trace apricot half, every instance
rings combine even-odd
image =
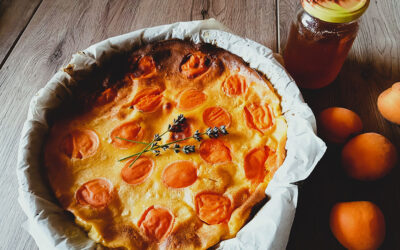
[[[137,92],[132,102],[132,106],[133,104],[137,110],[144,112],[153,112],[157,110],[157,109],[160,105],[162,101],[163,96],[162,95],[162,91],[157,87],[148,87],[150,88],[145,88]]]
[[[187,77],[187,78],[192,79],[201,75],[207,71],[210,65],[210,59],[204,54],[200,52],[196,52],[186,56],[183,60],[181,67],[181,73]]]
[[[76,130],[72,131],[65,136],[61,144],[61,148],[62,152],[66,154],[69,157],[75,159],[84,159],[89,157],[93,155],[97,152],[99,145],[99,139],[97,133],[92,130],[84,129],[86,130]]]
[[[343,202],[335,204],[330,213],[330,227],[332,232],[338,241],[345,247],[349,249],[362,250],[368,250],[377,249],[382,243],[385,237],[385,220],[382,212],[379,207],[372,203],[367,201],[356,201],[354,202]]]
[[[177,108],[180,110],[185,111],[189,111],[194,109],[198,107],[203,104],[206,100],[207,99],[207,95],[202,92],[202,91],[194,89],[187,89],[183,91],[182,91],[179,96],[177,102]]]
[[[381,135],[376,133],[364,133],[353,138],[345,145],[342,151],[342,165],[349,176],[359,180],[375,180],[383,177],[394,167],[397,161],[397,152],[395,147],[388,139]]]
[[[232,160],[231,153],[229,147],[227,147],[223,141],[219,139],[208,139],[210,140],[205,140],[200,144],[199,153],[201,158],[208,163],[212,164],[216,164],[220,163],[229,162]]]
[[[165,185],[172,188],[182,188],[187,187],[193,184],[197,179],[197,169],[195,164],[191,161],[175,161],[167,166],[164,170],[162,174],[162,179]]]
[[[362,131],[363,125],[361,120],[359,116],[354,112],[348,109],[339,107],[332,107],[324,110],[319,114],[318,119],[318,123],[319,127],[320,135],[329,142],[336,143],[344,143],[351,135],[360,133]]]
[[[195,196],[195,204],[196,212],[199,218],[203,221],[210,225],[218,224],[229,220],[232,210],[232,206],[231,202],[229,198],[223,195],[209,191],[205,191],[200,193]]]
[[[98,178],[92,180],[85,183],[80,187],[76,193],[76,198],[78,203],[82,205],[89,205],[94,208],[104,208],[111,201],[112,197],[112,192],[113,188],[111,183],[107,180],[102,178]]]
[[[166,208],[158,206],[151,206],[144,212],[142,216],[138,222],[138,226],[144,233],[149,239],[154,240],[158,242],[162,242],[170,233],[173,227],[175,219],[174,215]]]
[[[380,112],[384,118],[392,122],[400,125],[400,109],[399,111],[400,103],[400,82],[399,82],[392,84],[392,87],[384,91],[379,95],[377,103]]]

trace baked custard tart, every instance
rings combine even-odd
[[[206,249],[235,236],[248,220],[254,206],[266,200],[265,189],[276,171],[284,161],[287,125],[281,111],[281,99],[265,76],[250,67],[240,58],[224,50],[208,44],[194,44],[178,39],[147,44],[136,48],[129,53],[117,56],[93,71],[93,75],[76,86],[73,97],[62,106],[52,117],[52,127],[45,146],[44,155],[47,174],[50,185],[61,206],[73,214],[77,223],[87,231],[90,238],[106,247],[126,249]]]

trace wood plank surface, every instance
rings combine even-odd
[[[376,102],[379,93],[400,79],[400,19],[399,15],[400,1],[371,1],[368,11],[363,17],[360,31],[347,60],[338,77],[330,86],[319,90],[307,91],[302,91],[305,99],[316,114],[327,107],[338,106],[349,108],[359,114],[364,124],[364,131],[380,133],[390,139],[400,152],[400,127],[390,123],[381,117],[377,109]],[[386,219],[387,227],[387,234],[382,249],[400,249],[400,212],[400,170],[398,165],[385,179],[373,182],[358,182],[346,177],[340,165],[340,157],[341,147],[329,145],[327,154],[310,177],[300,187],[298,207],[288,246],[288,249],[343,249],[331,234],[328,223],[330,210],[335,202],[343,201],[366,200],[374,202],[382,209]],[[291,21],[295,15],[297,1],[287,0],[279,0],[280,49],[284,50]]]
[[[0,138],[0,154],[3,158],[2,174],[0,178],[0,197],[7,198],[0,208],[0,214],[8,216],[1,216],[1,225],[14,225],[10,227],[0,227],[0,233],[3,245],[10,247],[4,249],[37,249],[36,245],[31,238],[20,226],[26,218],[17,202],[17,182],[15,172],[19,135],[24,122],[31,97],[45,84],[58,69],[69,61],[72,54],[108,37],[117,35],[148,26],[157,25],[172,22],[190,20],[190,11],[180,12],[175,11],[175,6],[190,10],[190,3],[173,1],[112,1],[83,1],[45,0],[43,2],[0,72],[0,102],[2,106],[0,113],[0,127],[2,131]]]
[[[216,0],[212,1],[208,0],[198,1],[195,0],[193,6],[196,11],[193,16],[194,19],[201,19],[214,18],[230,28],[232,32],[241,36],[249,38],[270,48],[275,51],[277,50],[277,37],[276,14],[276,0],[259,0],[255,1],[235,0]]]
[[[0,206],[0,249],[38,249],[32,239],[21,227],[25,217],[17,202],[17,184],[15,169],[19,136],[31,97],[45,84],[58,69],[69,61],[73,53],[106,38],[142,28],[180,21],[186,21],[213,17],[224,24],[236,34],[250,38],[273,49],[282,51],[286,42],[290,22],[293,18],[298,0],[257,0],[253,1],[239,0],[196,0],[192,1],[178,0],[168,0],[164,1],[150,0],[133,1],[91,0],[81,1],[43,0],[39,7],[40,0],[0,0],[0,62],[8,56],[0,70],[0,142],[0,156],[2,160],[0,180],[0,194],[2,206]],[[400,150],[400,128],[384,120],[379,114],[376,107],[376,99],[380,92],[396,81],[400,81],[400,3],[396,0],[372,1],[368,11],[365,15],[358,37],[338,78],[331,86],[317,91],[303,91],[305,99],[316,113],[329,106],[343,106],[354,110],[360,115],[364,123],[364,130],[377,132],[387,136]],[[365,183],[357,182],[347,178],[341,169],[339,159],[341,147],[329,145],[328,152],[309,179],[300,184],[299,204],[287,249],[342,249],[330,232],[328,224],[329,210],[336,201],[371,200],[381,207],[386,217],[387,227],[387,236],[382,249],[400,249],[400,215],[399,211],[400,205],[400,171],[399,166],[388,176],[380,181]]]
[[[106,38],[146,27],[181,21],[214,17],[241,36],[246,36],[273,48],[276,46],[275,0],[259,1],[197,1],[173,0],[163,1],[149,0],[135,1],[125,0],[117,1],[87,0],[83,1],[43,0],[15,47],[0,70],[0,128],[2,132],[0,136],[0,154],[2,161],[0,180],[0,195],[2,202],[0,209],[0,242],[4,249],[37,249],[36,245],[28,234],[21,228],[21,224],[26,218],[17,202],[17,181],[15,172],[18,142],[23,123],[25,119],[30,99],[51,77],[60,67],[67,64],[72,54]]]
[[[37,8],[40,4],[41,0],[1,0],[0,3],[0,69],[4,63],[7,56],[23,31]]]

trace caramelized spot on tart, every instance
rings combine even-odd
[[[157,87],[149,87],[138,91],[133,100],[131,104],[137,109],[140,111],[147,112],[153,112],[157,110],[160,106],[163,97],[161,93],[163,92]]]
[[[230,217],[232,210],[231,202],[229,198],[220,194],[212,192],[201,192],[195,196],[195,206],[196,212],[199,218],[203,221],[210,225],[217,224],[228,221]]]
[[[207,139],[209,140],[204,140],[200,145],[200,147],[199,152],[202,159],[211,164],[221,163],[228,162],[232,160],[230,153],[230,149],[224,144],[224,142],[218,139]]]
[[[247,89],[247,86],[245,77],[238,74],[236,74],[228,77],[222,84],[222,89],[224,93],[228,96],[237,96],[246,93]]]
[[[170,141],[174,141],[186,138],[191,136],[192,134],[191,130],[192,132],[191,126],[189,122],[189,119],[186,119],[184,123],[181,126],[181,131],[179,132],[171,132],[170,135]],[[179,142],[177,143],[179,144],[186,144],[190,143],[191,139]]]
[[[171,111],[173,107],[174,106],[170,103],[172,102],[165,102],[163,106],[163,110],[167,111]]]
[[[187,187],[193,184],[197,179],[197,169],[195,165],[192,161],[177,161],[168,165],[164,170],[162,176],[163,182],[168,186],[174,188],[182,188]]]
[[[78,159],[83,159],[91,156],[95,154],[99,146],[99,139],[97,135],[94,131],[90,130],[74,130],[68,134],[63,140],[61,146],[61,151],[65,153],[68,157]]]
[[[224,109],[220,107],[210,107],[203,111],[203,122],[209,127],[219,127],[223,125],[227,127],[229,127],[231,123],[231,117],[229,113]]]
[[[156,64],[154,60],[151,56],[147,56],[147,55],[139,59],[139,60],[137,63],[137,65],[133,73],[134,78],[149,78],[153,76],[156,72]]]
[[[244,108],[244,112],[246,123],[248,127],[259,131],[259,132],[263,134],[273,125],[272,116],[270,109],[267,105],[261,105],[257,103],[250,103],[252,104],[247,104]]]
[[[188,78],[191,79],[201,75],[207,71],[210,65],[210,59],[204,54],[200,52],[195,52],[186,56],[185,56],[180,67],[180,72]]]
[[[100,106],[100,105],[104,105],[114,100],[114,99],[117,95],[117,91],[115,89],[111,88],[106,88],[108,89],[104,90],[96,100],[96,104]]]
[[[174,215],[167,209],[162,207],[156,206],[151,206],[145,211],[138,222],[138,226],[147,237],[151,240],[158,242],[162,242],[170,233],[173,227],[174,223]]]
[[[178,99],[178,103],[177,107],[179,110],[186,111],[192,110],[198,107],[206,101],[207,97],[207,95],[201,91],[194,89],[187,89],[183,91],[179,95]]]
[[[110,136],[112,141],[111,142],[114,146],[118,148],[125,149],[129,148],[135,145],[135,143],[134,143],[116,138],[117,137],[118,137],[130,140],[138,141],[142,138],[143,134],[143,130],[137,122],[133,121],[129,122],[127,122],[113,129]]]
[[[266,145],[261,147],[255,148],[249,151],[246,155],[244,159],[244,167],[246,178],[252,182],[253,183],[262,183],[266,175],[266,169],[265,164],[269,154],[269,149]]]
[[[99,179],[94,179],[85,183],[80,187],[76,193],[76,198],[78,203],[82,205],[89,205],[95,208],[102,208],[106,206],[111,201],[112,195],[112,186],[110,182],[104,179],[98,178]]]
[[[136,160],[134,164],[131,162],[135,159],[134,158],[128,161],[125,165],[121,171],[121,178],[127,183],[132,185],[137,184],[143,183],[150,175],[152,172],[154,165],[154,164],[153,160],[145,156],[142,156]]]
[[[247,202],[246,201],[250,196],[250,192],[249,188],[243,187],[241,188],[235,192],[231,193],[232,200],[232,204],[233,208],[235,208],[240,207],[243,203]]]

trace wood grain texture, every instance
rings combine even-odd
[[[400,8],[400,1],[371,1],[369,9],[363,17],[360,31],[347,60],[335,82],[323,89],[310,91],[302,91],[305,99],[316,114],[327,107],[336,106],[346,107],[353,110],[359,114],[364,124],[364,131],[380,133],[390,139],[400,152],[400,127],[388,122],[379,114],[376,104],[378,95],[396,81],[400,81],[400,19],[398,15]],[[330,232],[328,221],[330,210],[334,203],[341,201],[368,200],[377,204],[383,211],[386,218],[387,228],[387,234],[382,249],[400,249],[400,216],[398,212],[400,208],[400,170],[398,165],[385,179],[374,182],[358,182],[346,177],[340,165],[340,158],[341,146],[328,145],[328,152],[309,178],[301,184],[297,211],[289,242],[288,249],[343,249]],[[291,21],[294,17],[297,1],[287,0],[279,2],[280,38],[280,48],[284,49]]]
[[[12,48],[16,42],[31,18],[34,13],[36,9],[40,4],[41,0],[2,0],[0,3],[0,69],[3,64],[9,52]]]
[[[200,10],[192,15],[193,19],[212,18],[216,19],[228,27],[234,33],[243,37],[249,38],[270,48],[275,51],[277,50],[277,37],[276,14],[276,0],[259,0],[255,1],[233,0],[226,0],[202,1],[194,0],[194,10]]]
[[[26,232],[21,229],[21,223],[26,219],[17,202],[17,182],[15,172],[18,142],[23,123],[26,118],[26,114],[31,97],[45,84],[58,69],[69,61],[72,54],[106,38],[146,27],[181,21],[186,21],[205,18],[214,17],[220,21],[240,35],[249,37],[268,46],[276,46],[275,0],[248,2],[244,0],[236,1],[232,4],[228,1],[217,1],[213,2],[201,1],[170,0],[166,1],[149,0],[135,1],[124,0],[120,1],[92,0],[80,1],[44,0],[31,20],[0,72],[0,128],[2,132],[0,136],[0,154],[2,161],[0,180],[0,196],[3,201],[0,207],[0,214],[5,215],[0,217],[1,225],[12,225],[8,227],[4,226],[0,227],[1,243],[8,249],[37,249],[36,245]],[[254,23],[262,23],[262,28],[252,29]]]
[[[0,136],[0,154],[2,158],[0,181],[0,196],[2,200],[0,208],[0,226],[1,244],[7,249],[37,249],[36,245],[30,236],[21,228],[21,224],[26,218],[17,202],[17,181],[15,172],[18,142],[23,123],[25,119],[30,99],[51,77],[58,69],[69,61],[73,53],[106,38],[145,27],[173,22],[190,20],[190,3],[183,1],[154,1],[150,0],[142,1],[80,1],[44,0],[0,72],[0,102],[2,107],[0,111],[0,128],[2,132]],[[176,6],[180,6],[184,11],[176,11]]]
[[[66,1],[60,0],[43,0],[33,17],[0,70],[0,142],[0,155],[2,162],[0,180],[0,194],[2,206],[0,206],[0,240],[5,249],[37,249],[31,237],[20,227],[25,218],[17,202],[17,184],[15,169],[19,136],[31,97],[45,84],[58,69],[69,61],[73,53],[103,39],[141,28],[180,21],[186,21],[213,17],[224,24],[238,35],[250,38],[275,50],[283,48],[286,41],[290,21],[294,16],[298,0],[213,0],[164,0],[119,1],[107,0]],[[329,87],[316,91],[303,91],[304,97],[315,112],[334,105],[350,108],[360,114],[365,126],[365,131],[376,131],[390,138],[400,150],[400,135],[399,127],[389,123],[380,116],[376,107],[376,98],[381,91],[400,79],[400,21],[398,15],[400,4],[397,0],[373,1],[363,21],[361,30],[345,65],[337,80]],[[371,200],[378,204],[384,211],[387,223],[387,237],[382,249],[400,249],[399,229],[400,219],[399,211],[400,205],[400,170],[398,166],[386,179],[372,183],[364,183],[356,182],[345,177],[338,160],[341,148],[329,145],[328,152],[309,179],[300,185],[299,204],[288,247],[290,249],[337,249],[341,248],[330,232],[328,225],[328,217],[330,209],[335,202],[349,200]],[[0,1],[0,7],[5,3],[14,5],[21,23],[35,1],[19,0]],[[0,62],[1,60],[1,45],[4,9],[0,9]]]

